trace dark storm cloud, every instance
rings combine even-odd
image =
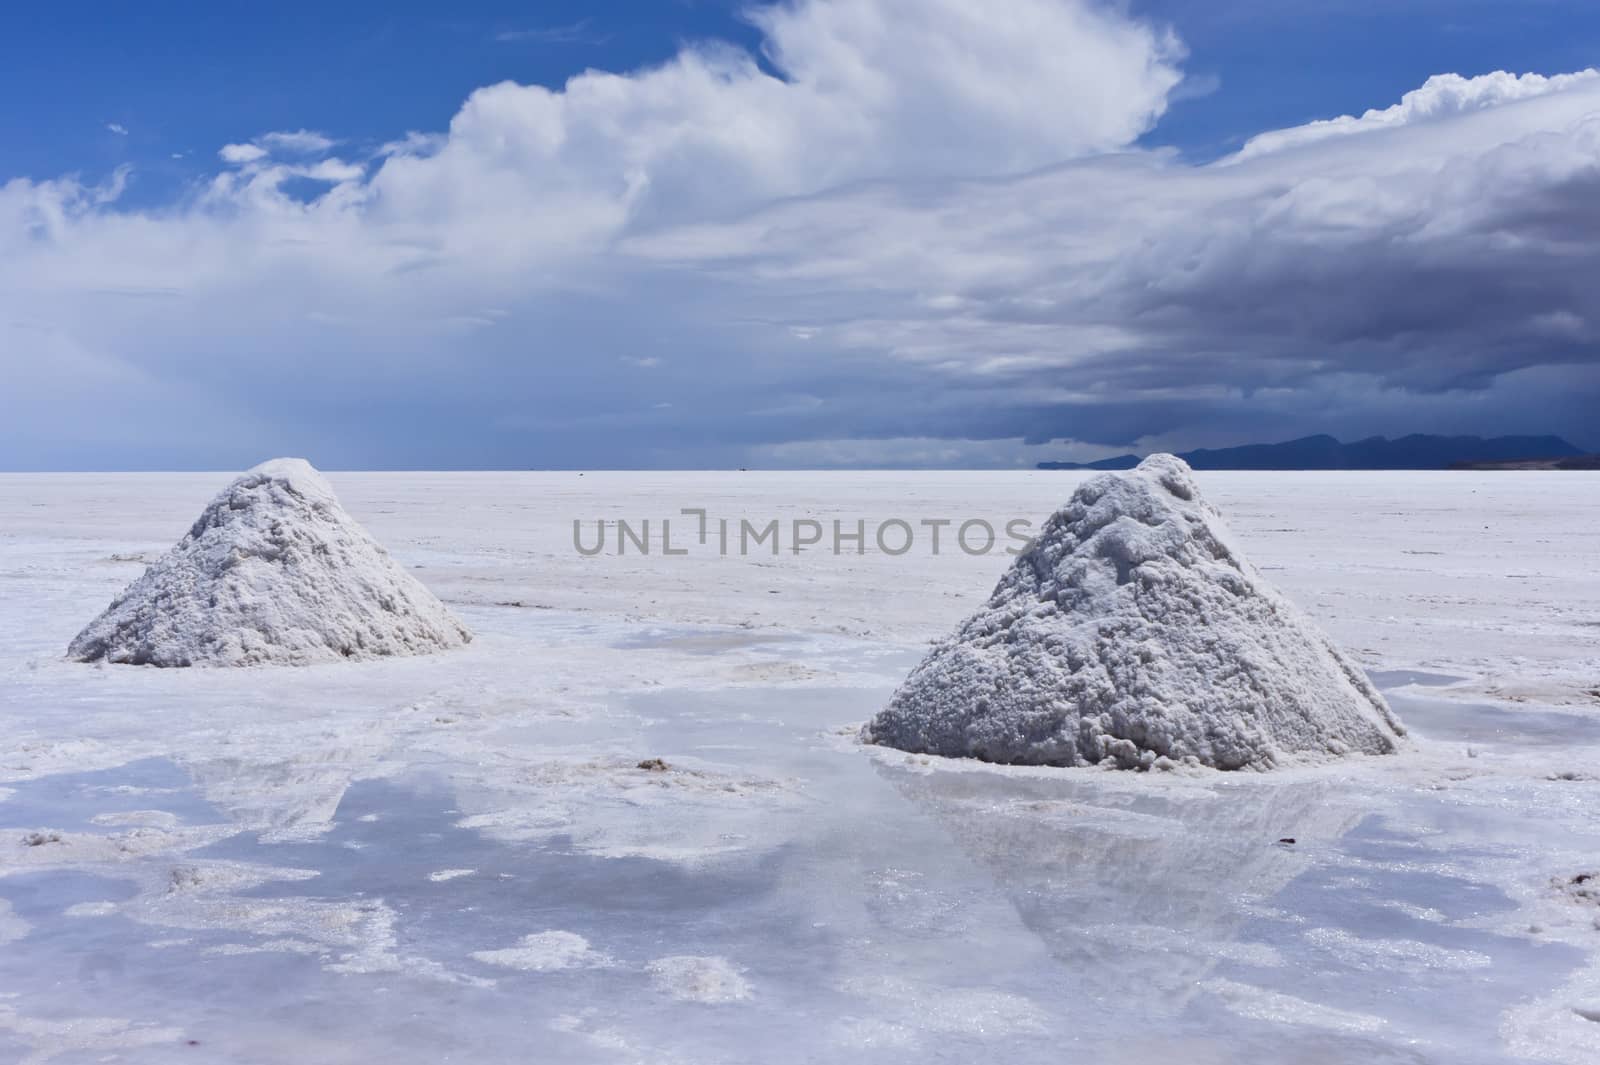
[[[1011,181],[950,184],[909,204],[887,185],[775,208],[739,222],[639,239],[639,253],[707,274],[755,304],[771,291],[805,291],[791,322],[843,350],[881,354],[922,376],[903,407],[864,416],[856,435],[1055,436],[1110,445],[1225,424],[1240,438],[1296,426],[1334,431],[1409,431],[1423,424],[1455,431],[1548,430],[1600,447],[1591,416],[1600,338],[1591,297],[1600,275],[1600,94],[1591,78],[1560,94],[1299,145],[1198,169],[1152,155],[1075,164]],[[931,387],[961,404],[922,404]],[[805,311],[825,306],[835,317],[810,321]]]
[[[1020,0],[1016,23],[976,26],[961,3],[872,0],[899,18],[914,10],[925,42],[961,40],[962,69],[901,52],[889,22],[816,1],[788,7],[767,26],[790,77],[786,81],[725,50],[688,50],[671,65],[626,76],[587,74],[563,92],[505,84],[473,94],[444,136],[407,138],[361,166],[302,131],[293,154],[264,134],[184,203],[156,212],[119,209],[122,182],[14,182],[0,189],[0,316],[9,386],[0,396],[0,465],[247,465],[266,453],[305,452],[324,466],[655,466],[836,462],[1017,464],[1065,451],[1228,443],[1316,432],[1558,432],[1596,448],[1597,324],[1590,298],[1600,276],[1600,78],[1438,78],[1387,111],[1266,134],[1219,163],[1195,167],[1170,154],[1126,149],[1156,118],[1177,81],[1177,43],[1100,5]]]

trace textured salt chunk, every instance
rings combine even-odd
[[[593,949],[588,940],[582,936],[568,931],[553,930],[524,936],[518,946],[502,949],[473,952],[472,957],[482,963],[535,972],[548,972],[578,968],[605,968],[614,963],[608,955]]]
[[[184,538],[134,582],[70,643],[71,659],[174,667],[297,664],[429,653],[460,646],[472,635],[424,586],[404,570],[343,510],[328,483],[303,459],[277,459],[251,469],[212,500]]]
[[[718,1004],[735,1002],[751,997],[751,986],[738,969],[724,957],[679,955],[660,958],[650,962],[647,966],[653,988],[681,1001]]]
[[[1203,501],[1187,465],[1171,455],[1154,455],[1130,473],[1101,475],[1083,484],[1000,581],[989,601],[918,665],[884,710],[864,728],[864,740],[909,751],[1014,764],[1067,766],[1106,763],[1129,769],[1185,761],[1223,769],[1262,768],[1347,755],[1393,753],[1406,731],[1362,671],[1245,560],[1217,511]]]

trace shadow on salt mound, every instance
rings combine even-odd
[[[473,636],[422,584],[404,570],[344,511],[327,482],[303,459],[277,459],[251,469],[213,499],[183,539],[156,562],[73,640],[67,653],[71,659],[168,667],[303,664],[431,653],[461,646]]]
[[[1217,511],[1202,500],[1188,465],[1171,455],[1154,455],[1128,473],[1099,475],[1083,484],[1000,581],[988,602],[918,665],[884,710],[864,728],[863,740],[908,751],[1020,765],[1150,767],[1184,762],[1224,769],[1268,769],[1288,762],[1396,752],[1406,730],[1361,670],[1245,560]]]

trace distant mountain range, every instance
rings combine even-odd
[[[1505,467],[1510,464],[1542,463],[1534,468],[1577,468],[1559,461],[1581,457],[1585,452],[1557,436],[1451,437],[1415,434],[1392,440],[1379,436],[1346,444],[1328,435],[1311,436],[1276,444],[1257,444],[1217,449],[1199,449],[1179,454],[1195,470],[1439,470],[1468,467]],[[1048,470],[1121,470],[1135,467],[1142,457],[1130,454],[1089,463],[1041,462],[1037,468]]]
[[[1600,453],[1565,457],[1489,462],[1462,462],[1454,464],[1451,468],[1457,470],[1500,471],[1525,470],[1567,470],[1600,471]]]

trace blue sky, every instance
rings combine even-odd
[[[1212,4],[1183,0],[1145,0],[1134,7],[1175,24],[1191,52],[1189,70],[1218,79],[1216,94],[1178,106],[1147,140],[1178,146],[1199,156],[1220,155],[1254,133],[1336,115],[1386,107],[1434,73],[1482,74],[1497,70],[1550,73],[1583,69],[1595,64],[1600,53],[1600,6],[1580,0],[1328,0],[1316,3],[1275,0],[1217,0]]]
[[[756,45],[757,35],[731,3],[636,2],[607,5],[571,2],[477,4],[391,3],[223,5],[177,1],[150,5],[100,3],[91,18],[50,5],[12,5],[0,18],[0,85],[11,99],[35,100],[33,109],[13,108],[0,117],[3,176],[47,176],[77,170],[93,173],[131,162],[141,169],[134,191],[142,201],[172,193],[172,185],[209,171],[217,146],[269,130],[311,128],[376,145],[411,129],[443,129],[472,89],[505,80],[556,86],[590,66],[622,71],[669,59],[684,39],[715,37]],[[106,128],[112,122],[128,131],[125,137]]]
[[[310,128],[376,145],[411,129],[442,129],[472,89],[503,80],[556,86],[588,67],[623,71],[669,59],[684,41],[713,37],[757,49],[760,35],[739,15],[746,4],[717,0],[460,4],[446,14],[438,3],[222,5],[173,0],[153,5],[105,3],[69,10],[56,5],[13,5],[0,15],[0,91],[31,104],[0,112],[0,177],[42,177],[138,165],[133,199],[148,203],[209,169],[216,146],[268,130]],[[1580,70],[1600,57],[1600,6],[1581,0],[1343,0],[1314,4],[1253,0],[1137,0],[1131,9],[1174,25],[1191,52],[1187,66],[1202,83],[1200,97],[1180,101],[1144,142],[1174,146],[1202,158],[1222,155],[1256,132],[1388,105],[1432,74]]]
[[[0,15],[0,86],[16,104],[0,114],[0,228],[18,282],[0,310],[17,414],[0,434],[0,467],[247,466],[265,451],[307,451],[329,466],[1011,465],[1148,447],[1222,444],[1306,433],[1587,431],[1597,384],[1580,268],[1570,247],[1533,248],[1530,234],[1586,230],[1587,83],[1489,83],[1489,72],[1580,73],[1600,55],[1600,8],[1573,0],[1334,0],[1328,3],[1033,0],[994,10],[888,0],[751,7],[710,3],[370,4],[13,6]],[[1238,153],[1256,135],[1388,107],[1443,73],[1463,76],[1337,143]],[[1492,178],[1529,209],[1442,236],[1441,196]],[[1550,153],[1548,169],[1508,177],[1500,160],[1523,137]],[[1076,295],[1140,261],[1137,275],[1091,304]],[[1328,227],[1362,187],[1383,209]],[[173,431],[177,410],[205,413],[193,433]],[[300,390],[259,378],[290,365]],[[1287,213],[1295,227],[1262,231],[1256,222]],[[1386,307],[1396,287],[1415,283],[1414,300]],[[895,240],[929,253],[897,260]],[[634,75],[666,63],[682,77]],[[1021,194],[1036,217],[1009,217]]]

